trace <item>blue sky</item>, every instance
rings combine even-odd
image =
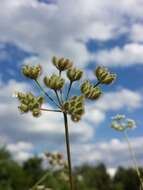
[[[13,92],[17,90],[24,91],[32,90],[36,93],[41,93],[36,90],[36,85],[24,78],[21,74],[21,68],[23,64],[35,64],[40,63],[44,69],[43,75],[52,73],[56,71],[50,62],[53,55],[67,57],[74,61],[75,66],[84,70],[85,74],[93,83],[95,79],[93,73],[96,65],[104,65],[117,74],[117,80],[112,86],[103,86],[104,95],[101,99],[93,103],[87,100],[86,105],[87,111],[81,122],[77,124],[70,122],[71,138],[73,153],[73,159],[75,164],[86,162],[94,163],[95,164],[101,161],[105,162],[109,168],[114,168],[120,165],[127,166],[131,164],[128,160],[127,148],[123,136],[110,128],[111,117],[119,113],[124,114],[133,119],[137,122],[137,128],[129,133],[133,144],[136,150],[139,161],[142,165],[143,161],[142,147],[143,145],[143,122],[142,118],[143,112],[143,89],[142,85],[143,81],[143,23],[142,25],[143,16],[142,12],[143,4],[141,0],[131,0],[116,2],[114,0],[101,2],[93,0],[85,1],[80,0],[76,1],[72,0],[68,2],[65,0],[50,1],[38,0],[2,0],[0,3],[1,10],[0,17],[0,63],[1,67],[0,74],[0,83],[1,87],[0,98],[0,111],[1,126],[0,128],[1,144],[6,144],[9,150],[13,153],[15,158],[21,161],[26,159],[34,154],[41,154],[46,150],[65,151],[64,142],[64,129],[61,115],[59,118],[50,113],[42,115],[39,119],[34,119],[30,114],[21,116],[17,109],[18,103],[12,96]],[[78,84],[76,85],[73,92],[76,93]],[[46,106],[50,107],[54,106],[47,102]],[[107,152],[107,160],[103,155]],[[7,15],[4,10],[8,10],[9,14]],[[88,153],[92,151],[92,155]]]

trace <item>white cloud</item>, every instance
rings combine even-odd
[[[14,144],[8,144],[7,146],[7,150],[10,151],[14,158],[15,159],[19,161],[20,162],[24,161],[33,156],[33,154],[31,153],[34,147],[32,143],[22,142],[18,142]]]
[[[0,41],[13,43],[25,50],[38,54],[40,56],[36,59],[46,66],[53,55],[65,56],[73,59],[76,65],[83,67],[85,67],[88,61],[92,60],[91,54],[87,51],[85,42],[86,42],[90,39],[95,39],[101,41],[109,40],[125,33],[129,34],[136,21],[140,24],[143,16],[142,11],[143,6],[141,0],[128,0],[126,1],[122,0],[119,2],[113,0],[109,1],[104,0],[100,1],[91,0],[87,1],[80,0],[76,1],[75,0],[67,1],[65,0],[57,1],[57,4],[47,4],[41,3],[36,0],[14,0],[9,2],[9,0],[1,0],[0,5],[1,9],[0,14],[1,19],[0,24]],[[138,53],[133,52],[133,57],[132,54],[132,50],[127,46],[123,57],[121,51],[118,47],[113,50],[115,55],[112,59],[106,55],[105,51],[100,53],[109,59],[118,62],[115,57],[118,56],[122,60],[126,58],[126,54],[130,52],[128,59],[130,59],[132,65],[135,61],[140,62],[140,57],[142,61],[142,56]],[[6,14],[5,9],[10,13]],[[142,53],[138,45],[138,50]],[[106,53],[112,53],[111,51]]]
[[[97,143],[93,144],[89,143],[90,144],[80,144],[73,147],[73,152],[75,160],[74,160],[76,164],[89,163],[96,164],[102,162],[106,164],[109,169],[113,168],[115,172],[115,170],[117,167],[121,165],[126,167],[131,166],[133,166],[133,162],[132,162],[128,148],[127,142],[124,140],[114,139],[112,139],[108,141],[101,141]],[[131,145],[132,143],[132,148],[133,148],[136,155],[136,157],[138,161],[138,165],[140,165],[143,163],[142,156],[143,137],[141,136],[142,137],[130,138]],[[112,172],[113,174],[113,169]]]
[[[121,89],[121,90],[113,92],[109,92],[103,95],[103,97],[97,101],[95,106],[99,109],[106,111],[111,110],[118,110],[122,108],[131,109],[139,108],[142,104],[142,96],[140,92],[130,91],[132,90],[126,89]]]
[[[130,38],[132,41],[137,42],[143,42],[143,24],[134,24],[131,29]]]
[[[102,50],[95,54],[95,60],[96,60],[98,64],[102,64],[108,66],[125,66],[137,64],[143,64],[143,46],[142,44],[134,43],[128,43],[130,44],[126,44],[124,47],[120,48],[118,46],[110,50]]]

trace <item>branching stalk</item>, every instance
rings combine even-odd
[[[95,87],[97,87],[101,82],[102,81],[98,81],[94,86]]]
[[[72,82],[70,82],[67,94],[66,99],[67,100],[68,100],[70,93],[70,92],[72,86]]]
[[[141,188],[141,190],[143,190],[143,180],[140,172],[138,166],[135,154],[132,147],[129,139],[127,133],[125,129],[124,131],[124,135],[128,145],[129,150],[133,163],[138,176],[140,182]]]
[[[35,80],[36,83],[41,90],[44,94],[45,95],[57,106],[59,107],[59,105],[55,102],[53,98],[49,96],[49,95],[43,88],[38,81],[39,80]]]
[[[45,173],[33,186],[30,190],[36,190],[37,186],[40,185],[44,180],[45,182],[45,179],[49,176],[51,176],[51,173],[49,171]]]
[[[56,112],[61,112],[61,110],[55,110],[43,108],[39,109],[42,111],[43,111]]]
[[[68,121],[67,114],[66,113],[63,113],[64,117],[65,131],[65,136],[66,144],[67,154],[68,162],[69,174],[70,188],[72,190],[74,190],[73,183],[72,169],[71,160],[71,158],[70,146],[69,137],[68,125]]]
[[[62,102],[61,101],[58,93],[57,90],[54,90],[55,93],[58,101],[59,105],[62,106]]]

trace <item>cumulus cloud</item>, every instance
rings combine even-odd
[[[110,110],[118,110],[122,108],[131,109],[139,108],[142,104],[142,96],[140,92],[131,91],[131,90],[122,88],[124,89],[118,90],[120,91],[110,92],[106,93],[96,104],[96,106],[97,108],[105,111]]]
[[[22,1],[14,0],[10,2],[8,0],[1,0],[0,5],[1,9],[0,14],[1,19],[0,24],[0,41],[13,43],[23,49],[37,54],[38,56],[31,59],[42,62],[44,66],[49,62],[49,58],[54,55],[65,56],[73,59],[78,66],[85,67],[88,61],[93,59],[92,55],[88,51],[86,47],[86,42],[90,39],[94,39],[100,41],[106,41],[117,37],[123,34],[130,34],[131,29],[134,25],[136,19],[140,25],[143,16],[142,11],[143,5],[141,0],[124,1],[116,2],[114,0],[108,1],[97,1],[93,0],[85,1],[80,0],[76,1],[74,0],[68,1],[62,0],[52,4],[41,3],[36,0],[20,0]],[[127,44],[124,57],[118,48],[113,49],[115,55],[113,59],[114,62],[117,55],[122,60],[128,56],[126,50],[132,58],[131,63],[140,61],[141,56],[136,59],[133,56],[137,58],[138,54],[134,52],[132,57],[132,48],[131,51]],[[107,55],[101,52],[101,55],[103,55],[109,59]],[[138,50],[142,52],[138,44]],[[6,10],[10,13],[6,14],[5,10]],[[134,37],[136,33],[132,32]]]
[[[121,165],[126,167],[131,166],[133,166],[132,160],[131,160],[128,148],[127,142],[124,140],[120,140],[115,138],[108,141],[101,141],[97,143],[93,144],[89,143],[90,144],[80,144],[73,148],[74,156],[75,159],[76,157],[75,163],[80,164],[85,163],[89,163],[96,164],[102,162],[106,164],[109,169],[114,169],[113,173],[117,167]],[[143,160],[142,159],[142,151],[143,141],[143,137],[141,136],[142,137],[130,138],[131,143],[136,155],[136,157],[138,160],[138,165],[142,165]]]
[[[121,48],[118,47],[118,46],[110,50],[102,50],[95,54],[95,58],[98,64],[102,64],[108,66],[125,66],[137,64],[143,64],[143,46],[142,44],[134,43],[131,43],[127,44]]]

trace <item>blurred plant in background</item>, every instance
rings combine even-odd
[[[135,153],[128,137],[127,131],[131,129],[132,129],[136,128],[136,124],[134,120],[132,119],[126,118],[126,116],[124,115],[116,115],[116,116],[112,118],[112,122],[111,127],[117,131],[121,132],[123,133],[128,145],[128,147],[131,157],[132,160],[137,173],[138,177],[140,181],[140,187],[141,185],[140,189],[143,190],[143,177],[141,175],[136,158]]]

